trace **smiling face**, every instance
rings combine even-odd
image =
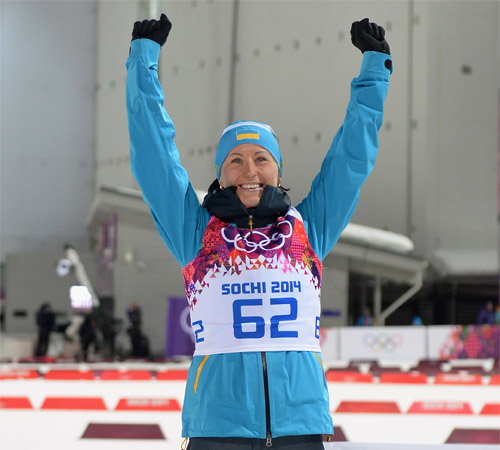
[[[275,160],[267,150],[255,144],[248,143],[235,146],[229,153],[222,165],[220,173],[220,183],[222,187],[236,186],[236,192],[242,203],[247,207],[256,207],[260,200],[265,185],[278,186],[279,182],[279,171],[278,166]]]

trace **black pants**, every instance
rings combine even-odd
[[[35,356],[45,356],[47,353],[50,337],[50,330],[48,331],[43,329],[39,331],[38,336],[37,344],[35,352]]]
[[[322,439],[322,435],[307,435],[305,436],[289,436],[272,438],[272,447],[266,447],[266,439],[236,438],[190,438],[187,450],[278,450],[324,450]]]

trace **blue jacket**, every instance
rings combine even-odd
[[[313,352],[247,352],[194,357],[188,375],[182,416],[183,436],[196,437],[202,436],[264,438],[271,433],[273,437],[290,435],[333,434],[333,425],[329,410],[329,397],[320,354]],[[127,67],[127,103],[132,171],[140,186],[160,234],[168,248],[184,268],[198,253],[205,228],[210,218],[209,212],[201,206],[185,169],[181,166],[176,145],[174,124],[163,107],[164,96],[157,74],[160,46],[151,40],[139,39],[132,42]],[[392,57],[378,52],[365,52],[359,76],[351,82],[351,96],[344,122],[337,133],[307,196],[296,207],[303,219],[310,244],[321,260],[328,254],[352,216],[358,201],[360,189],[373,167],[378,149],[378,131],[382,123],[383,107],[388,88],[390,71],[383,64]],[[264,370],[267,374],[267,387],[264,382]]]

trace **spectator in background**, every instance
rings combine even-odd
[[[419,326],[423,325],[422,320],[419,316],[414,316],[412,319],[412,325],[415,326]]]
[[[96,341],[96,320],[92,311],[86,314],[84,319],[80,327],[79,332],[81,344],[81,348],[83,356],[83,360],[87,362],[89,347],[93,343],[95,347]]]
[[[4,290],[0,288],[0,331],[3,331],[5,328],[5,297]]]
[[[497,305],[495,309],[495,323],[496,325],[500,325],[500,305]]]
[[[53,329],[55,322],[55,315],[52,310],[49,302],[44,302],[37,311],[36,316],[36,323],[38,327],[38,337],[37,344],[35,352],[35,356],[46,356],[49,344],[50,335]]]
[[[132,349],[132,357],[149,357],[149,340],[142,332],[142,313],[140,307],[133,301],[127,309],[127,314],[130,324],[129,328],[127,330],[128,335],[129,333]]]
[[[356,322],[356,326],[374,326],[374,320],[368,307],[364,307],[363,310],[362,315],[358,318]]]
[[[142,320],[142,312],[139,306],[134,302],[133,301],[127,309],[127,316],[130,322],[131,329],[132,328],[140,329],[141,328]]]
[[[481,309],[479,314],[478,317],[477,324],[482,325],[494,325],[495,321],[495,315],[492,301],[488,301],[485,306]]]
[[[120,329],[121,321],[115,318],[110,313],[105,313],[100,315],[99,322],[99,327],[102,334],[103,342],[103,355],[105,358],[109,358],[113,359],[115,356],[115,339]]]

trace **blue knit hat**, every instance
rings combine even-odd
[[[282,163],[280,151],[275,133],[269,125],[260,122],[250,121],[237,121],[226,127],[223,132],[217,147],[215,159],[215,165],[217,174],[217,178],[220,178],[220,169],[226,157],[233,148],[241,144],[250,143],[256,144],[268,150],[278,165],[280,176],[282,173]]]

